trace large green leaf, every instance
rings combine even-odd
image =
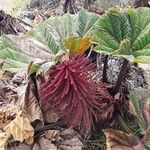
[[[11,50],[8,46],[8,48],[6,48],[2,50],[0,50],[0,59],[4,59],[3,60],[7,59],[11,59],[17,61],[24,62],[22,63],[27,63],[28,58],[26,58],[28,57],[24,55],[12,49]]]
[[[65,40],[71,37],[71,38],[73,37],[80,38],[89,35],[90,31],[91,31],[94,25],[100,17],[97,15],[96,14],[82,11],[77,14],[73,15],[69,14],[66,14],[62,16],[55,16],[50,18],[43,23],[42,23],[37,26],[31,31],[29,33],[30,36],[34,38],[48,46],[50,50],[51,51],[55,54],[56,54],[61,50],[65,51],[67,49],[65,45]]]
[[[97,21],[93,31],[91,33],[93,38],[92,40],[93,42],[98,44],[98,46],[94,49],[100,53],[106,51],[107,53],[121,55],[132,55],[136,58],[137,56],[136,61],[138,61],[138,57],[145,56],[150,57],[150,9],[148,8],[140,8],[136,9],[130,8],[122,9],[116,8],[112,8],[114,9],[111,9]],[[138,62],[142,62],[141,58]]]
[[[28,64],[33,61],[33,62],[37,63],[48,62],[54,62],[56,56],[51,54],[45,47],[32,39],[29,39],[27,36],[23,35],[18,36],[10,35],[8,36],[1,36],[0,39],[0,61],[4,62],[3,69],[5,70],[14,71],[23,70],[21,69],[27,70]]]
[[[69,14],[65,14],[64,16],[55,16],[36,26],[30,31],[28,32],[28,36],[24,35],[16,36],[2,36],[0,39],[0,59],[4,60],[6,65],[2,68],[15,70],[18,66],[21,70],[23,64],[29,64],[31,61],[38,62],[44,61],[49,62],[56,62],[57,58],[60,58],[56,56],[62,55],[68,48],[65,44],[66,44],[65,41],[70,38],[72,38],[75,40],[79,40],[80,38],[87,39],[85,38],[91,39],[88,35],[99,18],[100,17],[95,14],[82,11],[77,14],[73,15]],[[89,47],[90,39],[89,42],[85,42],[85,40],[81,40],[80,44],[76,50],[80,50],[82,47],[84,51],[84,49]],[[14,62],[14,65],[10,65],[12,64],[9,62]]]

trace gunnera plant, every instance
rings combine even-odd
[[[53,67],[50,71],[49,78],[46,82],[41,85],[41,101],[44,109],[53,109],[57,112],[59,116],[64,122],[68,127],[78,127],[89,134],[94,127],[94,122],[100,119],[105,119],[107,118],[105,114],[112,104],[112,98],[109,94],[107,90],[106,84],[102,83],[97,83],[93,81],[91,72],[95,69],[96,65],[89,60],[89,58],[79,55],[81,56],[75,56],[67,60],[60,62]],[[47,106],[47,108],[44,107]]]

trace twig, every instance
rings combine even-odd
[[[33,26],[20,19],[17,20],[22,23],[23,23],[23,24],[32,28],[33,28]]]
[[[35,137],[36,137],[40,134],[48,130],[61,130],[66,128],[62,122],[54,122],[56,123],[52,123],[48,125],[41,128],[35,130]]]
[[[90,50],[87,56],[87,58],[89,58],[93,50],[94,45],[91,45]]]

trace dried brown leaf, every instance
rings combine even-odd
[[[124,132],[116,130],[108,129],[109,130],[104,130],[104,132],[106,136],[106,138],[107,150],[140,150],[141,147],[140,142],[139,140],[138,142],[138,139],[132,135],[124,133]]]
[[[53,144],[52,144],[50,140],[43,137],[43,138],[40,139],[39,142],[41,149],[42,150],[57,150],[57,147]]]
[[[26,139],[25,138],[25,143],[29,144],[27,145],[32,145],[34,142],[34,137],[32,137],[34,136],[30,137]]]
[[[31,146],[24,143],[18,143],[20,144],[16,146],[12,145],[11,144],[11,148],[10,146],[7,150],[31,150]]]
[[[0,72],[0,79],[4,78],[3,77],[3,73],[4,73],[1,69]]]
[[[0,99],[3,100],[5,96],[5,92],[4,88],[1,87],[0,90]],[[1,86],[2,86],[2,85],[1,84]]]
[[[0,131],[0,150],[6,150],[7,148],[7,142],[10,137],[10,135],[4,132]]]
[[[150,85],[150,64],[145,64],[139,63],[139,67],[141,67],[143,71],[143,73],[147,83]]]
[[[22,142],[27,139],[33,137],[34,133],[34,130],[30,123],[29,119],[22,114],[22,112],[19,112],[14,120],[9,123],[5,128],[5,132],[13,136],[14,140],[16,140]]]
[[[71,129],[67,129],[61,132],[60,131],[60,136],[62,140],[60,142],[58,146],[59,149],[64,150],[82,150],[83,146],[83,144],[80,139],[81,138],[79,134],[77,132],[70,128]]]
[[[38,93],[35,93],[35,86],[30,78],[29,81],[24,85],[20,86],[18,90],[17,89],[18,97],[19,97],[18,100],[18,105],[21,106],[25,113],[27,117],[30,121],[34,127],[35,128],[43,127],[44,125],[43,119],[43,115],[37,98]]]
[[[59,118],[58,115],[52,110],[50,109],[45,112],[44,113],[44,121],[50,123],[57,122]]]
[[[15,75],[14,76],[12,79],[12,81],[15,85],[15,83],[18,84],[26,82],[27,78],[27,76],[26,72],[22,71],[23,72],[19,72]]]
[[[46,133],[45,138],[46,136],[49,140],[50,139],[56,136],[59,132],[58,130],[48,130]]]
[[[18,111],[18,107],[17,107],[12,104],[8,104],[6,105],[1,107],[0,110],[0,128],[2,129],[6,127],[4,126],[7,126],[16,115],[19,110]]]
[[[40,145],[38,143],[34,143],[32,150],[40,150]]]

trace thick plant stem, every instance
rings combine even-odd
[[[107,64],[108,60],[108,56],[107,54],[104,58],[104,62],[103,73],[102,81],[106,83],[108,83],[107,78]]]
[[[44,131],[51,130],[61,130],[66,128],[66,126],[61,122],[56,122],[52,123],[48,125],[41,128],[36,129],[35,132],[36,137],[37,135],[38,134],[42,132],[43,134]]]
[[[121,70],[119,74],[118,79],[115,85],[111,90],[110,88],[110,93],[114,96],[118,93],[121,86],[123,82],[122,82],[126,75],[126,73],[129,68],[129,61],[128,60],[124,58],[123,64]]]
[[[39,94],[38,90],[36,78],[36,73],[35,73],[30,76],[32,81],[34,85],[34,91],[33,91],[36,98],[39,104],[40,102]]]

